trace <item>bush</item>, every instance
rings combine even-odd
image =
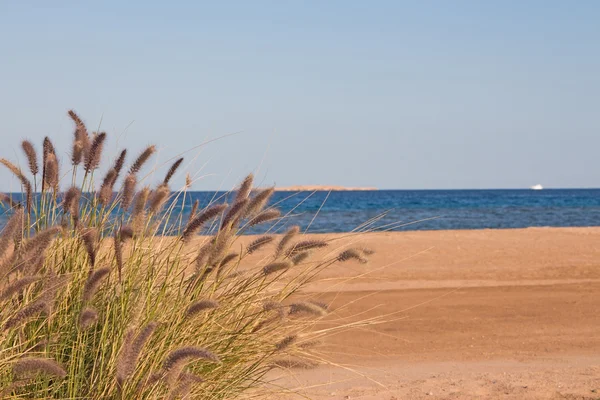
[[[216,202],[199,209],[197,202],[189,219],[178,205],[188,201],[189,178],[184,189],[172,193],[168,184],[183,160],[173,163],[162,183],[153,189],[141,186],[140,172],[156,149],[148,146],[125,171],[126,150],[120,153],[96,190],[93,176],[100,164],[106,133],[89,134],[82,120],[71,110],[70,115],[76,126],[71,158],[71,187],[61,194],[59,159],[50,139],[44,139],[41,168],[33,145],[27,141],[22,142],[32,179],[7,159],[0,160],[20,181],[24,192],[20,202],[3,194],[2,200],[11,216],[0,237],[0,390],[3,398],[94,398],[111,399],[195,398],[212,399],[232,398],[247,390],[260,388],[266,373],[275,366],[305,366],[313,364],[305,347],[314,339],[311,328],[327,311],[327,304],[298,298],[298,291],[328,265],[353,259],[363,260],[364,252],[348,249],[337,255],[311,258],[312,250],[329,245],[327,241],[304,239],[295,226],[282,235],[264,235],[242,248],[237,240],[249,227],[280,219],[279,211],[267,207],[274,188],[253,190],[251,174],[240,185],[231,205]],[[253,265],[247,256],[268,245],[275,249]],[[114,192],[122,175],[120,190]]]

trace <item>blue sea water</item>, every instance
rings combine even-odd
[[[391,230],[395,231],[456,229],[515,228],[547,226],[554,227],[600,226],[600,189],[546,189],[541,191],[525,190],[394,190],[322,192],[276,192],[271,201],[287,216],[274,226],[268,225],[248,232],[257,233],[265,230],[280,231],[295,223],[310,232],[347,232],[355,230]],[[176,212],[183,211],[184,217],[189,213],[193,202],[198,199],[203,207],[213,199],[225,200],[233,195],[223,192],[192,192],[187,195],[185,206],[176,208]],[[7,216],[0,210],[0,225],[4,224]]]

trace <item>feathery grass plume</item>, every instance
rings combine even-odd
[[[210,255],[208,259],[208,265],[213,266],[220,264],[222,260],[230,246],[232,236],[231,235],[231,231],[220,231],[213,244]]]
[[[7,208],[17,208],[21,207],[21,204],[13,200],[12,199],[12,198],[4,193],[0,193],[0,203],[4,203],[8,204],[9,207]]]
[[[157,214],[162,208],[170,195],[170,191],[168,185],[160,185],[157,189],[153,191],[150,197],[149,202],[149,211],[153,214]]]
[[[152,146],[147,147],[138,157],[134,162],[130,168],[129,173],[130,174],[135,174],[139,172],[143,166],[151,156],[155,153],[156,149],[155,145],[150,145]]]
[[[188,318],[193,316],[204,310],[214,309],[220,306],[218,302],[214,300],[198,300],[200,301],[193,302],[188,308],[185,313],[185,317]]]
[[[36,175],[39,171],[38,163],[37,158],[37,154],[33,145],[30,141],[24,140],[22,143],[22,148],[27,158],[29,166],[30,171],[32,175]]]
[[[135,330],[133,327],[129,327],[125,332],[123,337],[123,341],[118,355],[116,366],[116,376],[117,386],[121,392],[125,380],[129,377],[130,373],[131,365],[129,362],[129,356],[131,349],[132,344],[135,338]]]
[[[247,223],[250,227],[263,223],[270,221],[277,218],[281,215],[280,211],[276,209],[267,209],[256,216]]]
[[[282,351],[284,350],[293,344],[297,341],[298,337],[297,335],[289,335],[275,345],[277,351]]]
[[[98,239],[98,232],[96,228],[87,228],[82,232],[81,238],[84,244],[86,251],[88,255],[90,266],[92,269],[95,265],[96,257],[96,246]]]
[[[89,276],[84,286],[82,298],[84,302],[90,301],[93,296],[96,292],[103,280],[110,272],[110,267],[104,267],[93,271]]]
[[[321,248],[328,246],[328,243],[322,240],[308,240],[302,241],[297,243],[290,248],[287,252],[288,256],[292,256],[301,252],[314,249]]]
[[[134,234],[134,230],[129,226],[122,226],[119,232],[120,238],[120,240],[123,242],[129,239],[133,238]]]
[[[63,198],[63,209],[65,213],[69,212],[72,216],[79,215],[79,204],[81,196],[81,192],[79,188],[73,186],[67,190]]]
[[[74,134],[74,141],[72,157],[72,162],[74,166],[80,164],[85,155],[89,153],[90,147],[90,141],[88,132],[84,122],[79,117],[73,110],[69,110],[68,114],[75,124],[76,128]]]
[[[174,388],[170,390],[167,398],[168,400],[183,399],[187,399],[190,394],[193,384],[192,382],[183,380],[180,377]]]
[[[4,331],[18,326],[36,317],[42,313],[48,313],[49,308],[47,303],[42,301],[36,301],[25,306],[18,311],[6,321],[4,327]]]
[[[192,179],[190,174],[188,172],[186,175],[185,182],[185,186],[186,188],[190,188],[192,184]]]
[[[213,353],[206,349],[193,346],[180,348],[171,352],[164,361],[163,369],[166,373],[166,381],[172,389],[179,378],[185,364],[190,361],[202,359],[207,361],[216,362],[220,362],[219,358]]]
[[[10,218],[6,224],[0,236],[0,259],[9,247],[15,235],[22,235],[24,215],[24,210],[21,208],[17,208],[15,212]]]
[[[1,158],[0,163],[2,164],[12,172],[19,180],[25,191],[26,197],[26,204],[27,212],[29,213],[31,209],[32,201],[32,193],[33,189],[30,180],[25,177],[20,168],[19,168],[7,159]]]
[[[249,244],[246,249],[247,254],[251,254],[266,245],[270,243],[275,239],[272,235],[265,235],[256,239]]]
[[[44,139],[43,144],[43,152],[45,157],[46,157],[50,154],[52,154],[56,155],[56,152],[53,144],[48,136],[47,135]]]
[[[279,242],[275,253],[275,259],[285,252],[287,246],[292,239],[298,234],[300,230],[299,226],[292,226],[285,234]]]
[[[302,313],[312,314],[318,316],[323,316],[327,314],[327,307],[316,303],[306,301],[304,302],[298,302],[290,304],[289,315],[301,314]]]
[[[21,378],[34,376],[38,374],[45,374],[47,375],[61,378],[66,376],[67,374],[64,368],[55,361],[47,358],[28,357],[17,360],[13,365],[13,374],[17,377]]]
[[[0,294],[0,301],[4,301],[32,284],[39,281],[43,278],[39,276],[25,276],[7,285],[4,289]]]
[[[99,164],[100,164],[103,147],[104,142],[106,138],[106,132],[101,132],[95,135],[90,146],[88,154],[84,154],[84,161],[85,171],[89,173],[90,172],[98,168]]]
[[[163,181],[163,184],[166,185],[168,184],[175,173],[183,161],[185,159],[182,157],[175,161],[170,168],[167,173]]]
[[[76,166],[80,164],[83,158],[83,146],[81,142],[77,140],[73,141],[73,146],[71,152],[71,165]]]
[[[194,261],[195,265],[195,276],[201,273],[206,265],[209,257],[212,251],[213,243],[212,241],[207,241],[209,242],[204,243],[199,250],[197,255]]]
[[[278,262],[274,262],[267,265],[263,268],[263,272],[265,276],[280,271],[284,271],[288,269],[293,265],[291,262],[287,261],[282,261]]]
[[[248,199],[243,199],[233,204],[225,215],[221,224],[221,228],[227,227],[231,225],[235,225],[239,219],[242,215],[249,201]]]
[[[139,357],[146,343],[156,329],[158,325],[156,322],[150,322],[143,327],[138,335],[133,339],[133,335],[122,345],[127,347],[122,347],[122,358],[120,355],[117,369],[117,380],[121,386],[127,378],[133,374],[137,365]]]
[[[230,262],[239,257],[239,254],[237,253],[231,253],[227,255],[226,255],[220,263],[218,268],[222,268],[229,264]]]
[[[52,226],[39,232],[31,238],[23,245],[21,249],[22,253],[27,253],[32,250],[39,251],[45,250],[52,242],[57,234],[61,233],[63,229],[59,226]]]
[[[291,257],[291,260],[294,265],[298,265],[302,263],[304,261],[310,256],[310,252],[306,251],[298,253]]]
[[[344,262],[349,260],[354,259],[362,263],[366,263],[367,262],[366,258],[364,258],[360,251],[359,251],[355,249],[348,249],[346,250],[341,252],[337,257],[337,261],[340,262]]]
[[[189,216],[188,220],[188,224],[195,216],[197,210],[199,206],[199,200],[195,200],[192,206]]]
[[[51,189],[55,190],[58,188],[59,180],[58,161],[54,153],[49,153],[46,160],[45,165],[45,180],[44,180],[46,189]]]
[[[98,314],[96,310],[90,307],[86,307],[85,309],[81,311],[79,321],[79,325],[81,329],[85,330],[97,323],[98,319]]]
[[[123,149],[119,155],[119,156],[115,161],[113,168],[116,172],[118,176],[123,168],[127,153],[127,149]]]
[[[251,199],[245,211],[245,215],[251,217],[259,213],[266,205],[273,194],[275,190],[272,186],[271,188],[264,189],[260,191],[255,195]]]
[[[117,171],[113,168],[108,171],[103,180],[103,182],[98,192],[99,203],[103,205],[108,205],[112,197],[114,181],[115,183],[117,176]]]
[[[181,238],[182,241],[186,242],[190,240],[200,229],[204,224],[210,220],[218,215],[226,209],[228,205],[225,203],[211,206],[206,209],[197,216],[190,220],[183,232]]]
[[[150,194],[150,190],[147,186],[143,188],[136,194],[133,206],[132,216],[135,218],[136,216],[145,215],[145,209],[148,198]]]
[[[125,210],[130,206],[134,196],[135,191],[135,187],[137,183],[137,179],[136,174],[130,173],[125,179],[123,186],[123,192],[121,202],[121,208]]]
[[[248,198],[249,195],[252,189],[253,182],[254,178],[253,174],[249,174],[241,183],[236,195],[234,203],[236,203],[244,199]]]

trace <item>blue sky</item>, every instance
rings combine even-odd
[[[187,167],[202,176],[193,189],[230,188],[249,171],[255,171],[262,184],[328,184],[390,188],[517,188],[539,183],[549,187],[600,187],[600,3],[593,1],[411,1],[277,1],[201,2],[183,1],[75,2],[0,2],[0,112],[1,156],[24,162],[19,146],[21,137],[40,143],[45,135],[51,135],[67,162],[73,128],[65,112],[74,107],[93,130],[99,126],[109,134],[108,152],[126,145],[133,153],[154,142],[160,149],[157,165],[209,139],[236,133],[188,153]],[[1,169],[0,190],[18,190],[17,182]],[[184,182],[182,173],[174,183]]]

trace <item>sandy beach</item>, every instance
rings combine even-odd
[[[281,371],[271,377],[283,387],[298,390],[306,397],[314,399],[530,399],[600,399],[600,232],[600,228],[530,228],[515,230],[432,231],[427,232],[373,233],[350,237],[329,234],[321,237],[336,238],[335,246],[357,242],[377,251],[368,264],[351,263],[335,266],[322,275],[322,281],[309,287],[312,296],[331,303],[333,312],[328,318],[335,323],[350,323],[379,316],[390,322],[350,330],[327,337],[315,353],[332,364],[308,370]]]

